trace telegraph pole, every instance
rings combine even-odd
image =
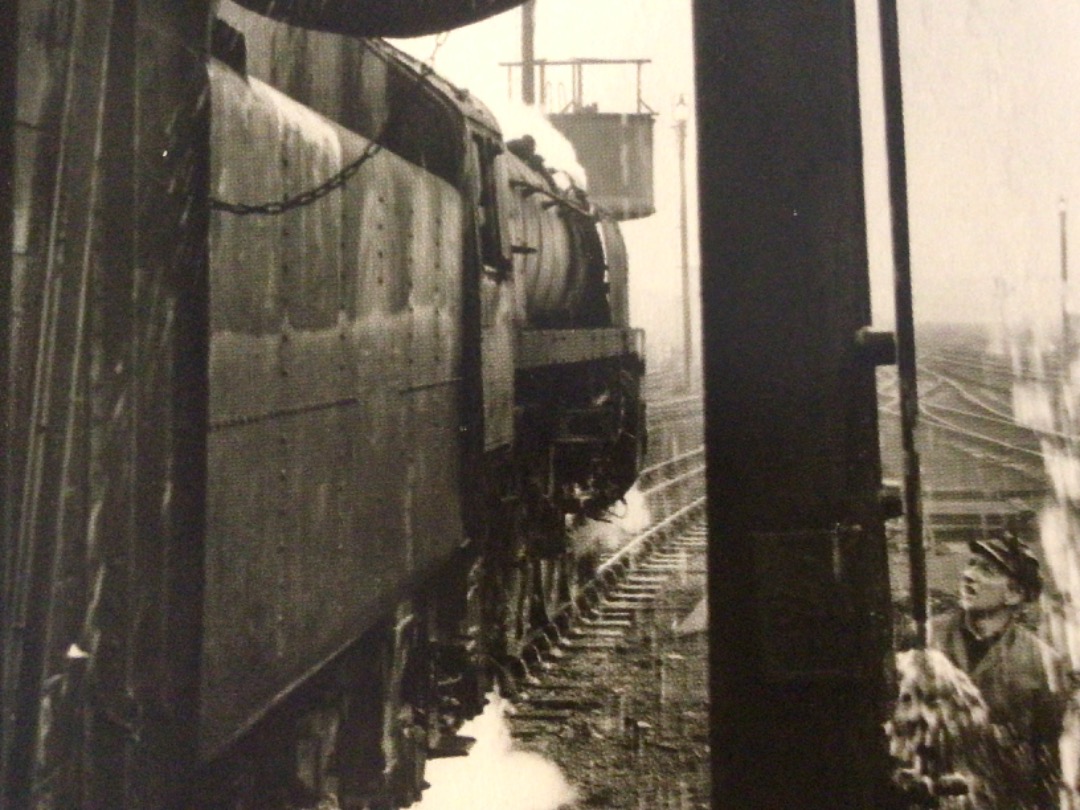
[[[888,552],[883,525],[875,368],[888,352],[866,351],[858,337],[870,314],[854,0],[778,0],[769,3],[727,2],[718,14],[714,0],[695,0],[696,76],[701,92],[694,110],[696,131],[709,157],[699,162],[703,304],[708,526],[710,626],[712,800],[716,807],[872,810],[907,806],[892,798],[891,761],[882,726],[895,688],[887,678],[892,655]]]

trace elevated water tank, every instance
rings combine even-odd
[[[587,174],[589,198],[619,220],[637,219],[655,213],[653,186],[653,113],[604,113],[585,108],[577,111],[549,115],[549,120],[573,145],[579,162]]]
[[[532,86],[539,89],[538,107],[554,127],[568,139],[576,152],[577,160],[587,175],[589,198],[618,221],[645,217],[655,213],[653,186],[653,127],[656,114],[642,99],[642,70],[651,60],[645,59],[574,58],[566,60],[530,59],[525,61],[499,63],[506,68],[511,98],[514,91],[514,70],[520,70],[523,80],[522,101],[533,105]],[[603,96],[607,103],[627,108],[631,99],[626,96],[633,92],[634,112],[601,111],[597,102],[586,103],[585,77],[587,67],[593,79],[588,96],[595,98]],[[636,81],[597,81],[601,74],[611,69],[624,71],[629,67],[636,71]],[[563,90],[569,90],[569,102],[552,112],[555,98]],[[614,95],[622,95],[622,102],[611,102]]]

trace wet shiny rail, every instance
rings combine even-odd
[[[599,565],[588,580],[577,584],[571,597],[553,610],[547,623],[535,629],[526,637],[519,659],[521,671],[527,674],[533,668],[543,663],[545,656],[557,655],[567,635],[595,616],[602,606],[624,583],[648,570],[658,557],[677,547],[692,528],[703,530],[705,515],[705,477],[704,448],[701,447],[644,470],[639,481],[639,489],[647,504],[652,518],[649,526],[629,539],[622,547]]]

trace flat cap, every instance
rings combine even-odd
[[[1015,581],[1024,595],[1026,601],[1034,601],[1041,594],[1042,584],[1039,561],[1028,545],[1010,532],[998,532],[989,537],[969,542],[969,548],[974,553],[986,557]]]

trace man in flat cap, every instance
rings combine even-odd
[[[930,632],[930,645],[942,651],[958,667],[968,673],[988,705],[991,722],[1001,728],[1018,756],[1031,764],[1033,796],[1022,803],[1022,807],[1055,808],[1060,779],[1059,746],[1065,700],[1064,666],[1061,657],[1024,625],[1019,615],[1025,605],[1037,599],[1043,586],[1038,561],[1028,546],[1012,534],[1005,532],[970,543],[970,556],[961,576],[959,609],[934,619]]]

